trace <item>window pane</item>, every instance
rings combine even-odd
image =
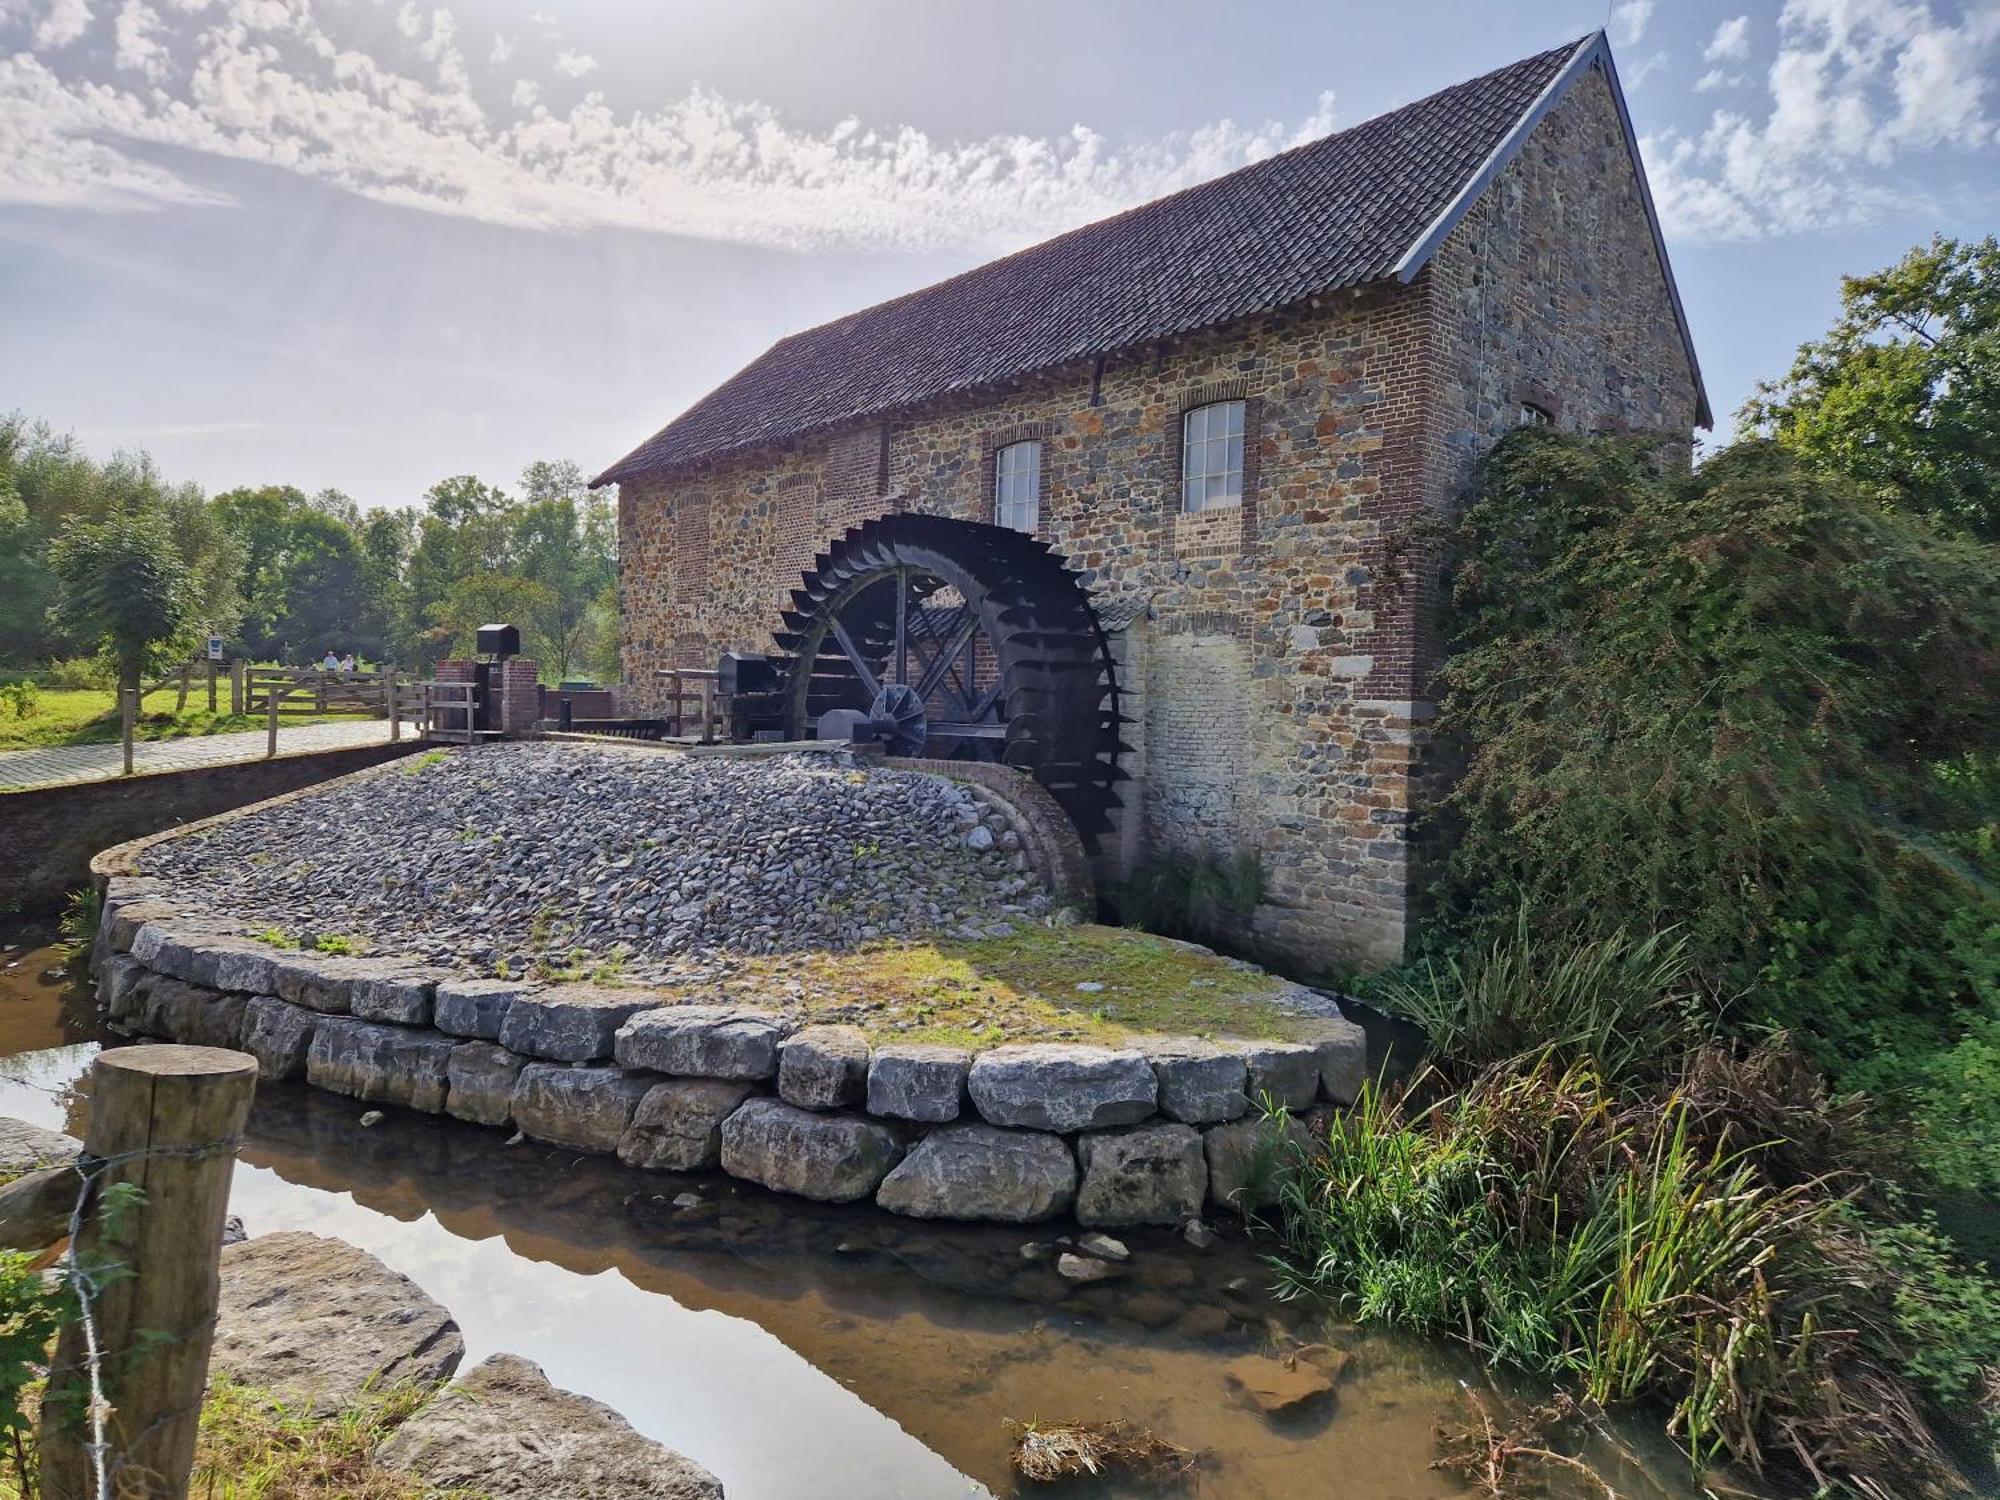
[[[1191,410],[1185,415],[1183,437],[1183,508],[1190,512],[1242,503],[1245,402],[1214,402]]]
[[[1032,532],[1037,526],[1041,444],[1037,441],[1027,441],[1005,446],[995,455],[995,519],[998,524]]]

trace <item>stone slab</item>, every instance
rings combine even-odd
[[[1043,1132],[1002,1130],[982,1123],[946,1125],[929,1133],[888,1173],[875,1199],[881,1208],[913,1217],[1017,1223],[1035,1222],[1065,1213],[1074,1201],[1078,1179],[1076,1161],[1063,1138]]]
[[[275,995],[251,996],[246,1005],[242,1049],[258,1060],[260,1082],[282,1082],[304,1078],[317,1013],[287,1003]]]
[[[1309,1149],[1313,1137],[1303,1122],[1286,1115],[1282,1124],[1258,1116],[1212,1127],[1203,1134],[1204,1157],[1208,1168],[1210,1198],[1216,1205],[1244,1214],[1276,1203],[1283,1173],[1298,1152]]]
[[[16,1119],[0,1117],[0,1181],[10,1181],[29,1172],[73,1162],[81,1152],[81,1142],[67,1135]]]
[[[498,1041],[507,1012],[516,998],[533,992],[535,987],[525,982],[492,978],[474,978],[439,982],[435,990],[433,1023],[438,1030],[457,1037],[479,1040]]]
[[[1284,1109],[1307,1109],[1317,1100],[1321,1084],[1321,1057],[1319,1048],[1310,1042],[1273,1041],[1246,1043],[1240,1048],[1248,1073],[1247,1091],[1254,1105],[1261,1109],[1267,1099]]]
[[[806,1111],[768,1097],[748,1100],[726,1119],[722,1127],[721,1164],[727,1173],[774,1190],[829,1202],[852,1202],[872,1196],[904,1152],[901,1143],[889,1128],[857,1116]]]
[[[846,1025],[809,1026],[789,1036],[779,1045],[778,1094],[785,1102],[807,1109],[829,1109],[861,1103],[866,1093],[871,1051],[866,1035],[857,1027]]]
[[[307,1076],[312,1085],[369,1102],[393,1104],[429,1113],[441,1113],[445,1107],[452,1040],[437,1034],[339,1016],[323,1016],[316,1022],[307,1055]]]
[[[1183,1123],[1207,1123],[1238,1118],[1251,1107],[1245,1090],[1247,1075],[1244,1059],[1237,1050],[1194,1037],[1150,1037],[1137,1044],[1155,1073],[1158,1112]]]
[[[542,1062],[522,1067],[510,1105],[517,1128],[533,1139],[586,1151],[607,1154],[615,1152],[652,1080],[630,1076],[614,1067],[572,1067]]]
[[[684,1077],[708,1077],[757,1081],[773,1078],[778,1070],[778,1047],[789,1029],[783,1018],[774,1013],[736,1006],[694,1005],[651,1009],[632,1016],[617,1033],[614,1056],[622,1066]]]
[[[872,1115],[930,1123],[957,1121],[967,1102],[967,1082],[972,1060],[969,1050],[942,1045],[917,1043],[889,1043],[876,1049],[869,1067],[866,1108]]]
[[[627,1165],[647,1170],[683,1172],[714,1169],[721,1163],[721,1125],[754,1092],[753,1083],[719,1079],[679,1079],[657,1084],[644,1095],[617,1146],[617,1155]]]
[[[560,984],[518,996],[507,1009],[497,1038],[503,1046],[528,1056],[556,1061],[589,1062],[611,1059],[615,1035],[631,1016],[657,1006],[657,997],[646,992],[581,984]]]
[[[999,1047],[975,1057],[968,1080],[969,1093],[981,1116],[991,1124],[1066,1133],[1134,1123],[1155,1113],[1158,1081],[1145,1056],[1136,1050],[1065,1044],[1024,1044]]]
[[[426,1027],[432,1024],[436,985],[451,977],[448,971],[418,966],[398,967],[355,979],[350,988],[350,1010],[357,1018],[415,1027]]]
[[[528,1060],[496,1043],[470,1041],[454,1044],[447,1060],[448,1088],[445,1109],[450,1116],[473,1123],[496,1126],[508,1123],[512,1117],[512,1099],[521,1070]]]
[[[1180,1123],[1155,1123],[1081,1135],[1077,1144],[1083,1174],[1074,1211],[1080,1224],[1096,1227],[1138,1224],[1179,1224],[1200,1214],[1208,1187],[1201,1133]]]

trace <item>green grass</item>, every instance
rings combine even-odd
[[[406,1386],[364,1396],[356,1407],[325,1419],[224,1377],[213,1381],[203,1406],[195,1467],[189,1489],[190,1500],[438,1500],[447,1494],[458,1500],[478,1500],[474,1491],[439,1491],[420,1480],[376,1466],[372,1454],[381,1441],[431,1399],[429,1392]]]
[[[985,1047],[1008,1041],[1061,1039],[1113,1044],[1141,1032],[1284,1039],[1298,1022],[1268,1003],[1284,982],[1182,943],[1127,929],[1081,924],[1066,928],[1025,928],[1001,939],[878,944],[854,952],[778,955],[751,960],[724,988],[739,1000],[768,1000],[794,982],[821,1008],[838,1009],[878,1039]],[[715,997],[713,985],[688,993],[689,1001]]]
[[[57,689],[44,687],[34,695],[34,713],[18,718],[11,702],[0,702],[0,751],[117,742],[120,730],[115,691],[108,689]],[[266,728],[264,715],[232,715],[224,708],[212,715],[206,708],[206,685],[198,684],[190,689],[187,710],[177,714],[172,711],[179,692],[175,687],[164,688],[144,698],[135,728],[136,739],[165,740]],[[284,716],[280,727],[332,722],[353,716]],[[227,704],[226,684],[218,701]]]

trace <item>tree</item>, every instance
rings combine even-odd
[[[1761,386],[1741,414],[1746,424],[1820,466],[1851,476],[1883,503],[1930,514],[1990,540],[2000,540],[2000,242],[1990,236],[1972,245],[1939,237],[1881,272],[1842,280],[1842,312],[1826,337],[1803,345],[1787,377]]]
[[[50,549],[50,563],[58,585],[57,612],[73,637],[107,651],[116,660],[120,689],[137,689],[143,672],[191,648],[200,605],[192,573],[176,546],[169,516],[157,507],[119,510],[101,520],[69,519]]]

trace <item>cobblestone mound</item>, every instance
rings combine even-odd
[[[414,759],[398,770],[162,843],[144,854],[143,871],[169,881],[176,893],[250,929],[274,928],[296,941],[364,934],[369,945],[492,974],[496,967],[587,970],[613,960],[625,980],[659,981],[703,975],[715,955],[849,949],[872,939],[947,933],[976,938],[1047,914],[1049,898],[1012,833],[994,830],[987,809],[967,787],[926,774],[843,768],[819,756],[748,761],[520,743]]]

